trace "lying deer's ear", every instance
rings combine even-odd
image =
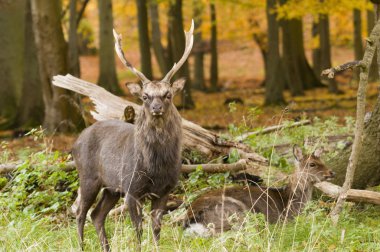
[[[318,148],[313,152],[313,156],[318,157],[316,158],[320,158],[323,152],[323,148]]]
[[[186,79],[185,78],[181,78],[179,79],[173,82],[175,83],[172,84],[172,88],[174,95],[180,92],[183,88],[185,84]]]
[[[127,85],[127,86],[131,94],[135,96],[139,97],[141,96],[141,92],[142,90],[140,85],[135,83],[130,83],[128,84]]]
[[[294,145],[293,148],[293,154],[295,158],[297,161],[301,161],[303,159],[303,155],[302,150],[298,145]]]

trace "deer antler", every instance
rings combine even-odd
[[[174,63],[174,65],[172,68],[166,75],[162,81],[165,82],[170,83],[170,80],[174,75],[181,67],[187,59],[191,51],[193,44],[193,38],[194,24],[194,20],[192,20],[191,26],[189,31],[187,33],[185,30],[185,37],[186,41],[184,53],[182,57],[178,62],[179,63]]]
[[[124,65],[130,70],[142,81],[143,85],[149,82],[151,81],[149,79],[145,77],[145,75],[133,67],[126,59],[123,51],[121,47],[121,35],[117,34],[117,33],[114,28],[113,30],[113,34],[115,39],[115,50],[119,58]]]

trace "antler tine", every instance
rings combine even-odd
[[[130,70],[141,80],[143,84],[150,82],[150,80],[149,79],[145,77],[145,75],[133,67],[126,59],[123,51],[121,47],[121,35],[117,34],[117,33],[114,28],[113,30],[113,34],[115,39],[115,50],[119,58],[124,65],[126,67]]]
[[[181,67],[187,59],[191,51],[193,44],[193,40],[194,24],[194,20],[192,20],[190,29],[187,33],[185,30],[185,39],[186,41],[184,53],[181,59],[176,63],[175,62],[172,68],[166,75],[162,81],[165,82],[169,83],[171,78],[174,76],[174,75]]]

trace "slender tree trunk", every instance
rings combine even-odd
[[[218,63],[217,42],[217,25],[216,12],[215,3],[211,1],[210,5],[211,21],[211,39],[210,43],[211,47],[211,57],[210,74],[210,78],[211,90],[213,91],[217,91],[220,89],[218,85]]]
[[[149,34],[148,25],[147,0],[136,0],[138,15],[137,13],[138,19],[139,44],[140,53],[141,69],[141,70],[148,79],[152,79],[153,78],[152,69]]]
[[[78,46],[77,25],[77,12],[76,8],[77,4],[77,0],[70,0],[70,8],[69,29],[68,54],[68,69],[69,73],[75,76],[80,77],[80,73],[79,54]]]
[[[284,82],[284,78],[278,74],[281,70],[281,61],[279,49],[279,28],[278,23],[276,19],[276,14],[272,12],[276,5],[277,0],[267,0],[267,9],[266,11],[268,23],[268,40],[267,63],[266,75],[265,80],[266,80],[265,93],[265,105],[284,104],[285,100],[283,96]]]
[[[313,48],[312,55],[313,67],[314,73],[318,76],[320,75],[323,69],[322,70],[321,61],[321,53],[320,34],[320,20],[318,17],[318,23],[315,19],[313,22],[312,29],[312,36],[313,40],[317,40],[318,42],[318,46],[315,48]]]
[[[32,0],[32,11],[33,29],[35,36],[41,83],[43,92],[43,97],[45,108],[44,126],[49,132],[60,131],[67,131],[84,128],[84,123],[79,110],[74,104],[74,100],[72,94],[63,89],[52,86],[52,77],[58,74],[65,74],[68,72],[67,61],[67,47],[65,42],[61,25],[60,15],[61,11],[60,1],[42,0]]]
[[[76,22],[77,26],[78,26],[83,17],[83,15],[87,6],[89,2],[89,0],[84,0],[80,9],[78,13]]]
[[[176,0],[171,2],[169,15],[170,21],[170,37],[171,43],[170,45],[172,49],[173,61],[177,62],[182,57],[185,47],[185,40],[182,13],[182,0]],[[182,99],[182,107],[186,109],[191,109],[195,107],[192,97],[191,92],[192,83],[190,78],[188,61],[186,61],[181,68],[173,78],[180,77],[186,77],[187,79],[183,93],[181,97]]]
[[[155,55],[157,62],[159,66],[162,77],[166,75],[166,74],[170,69],[169,63],[167,55],[165,55],[165,50],[162,44],[161,39],[161,34],[159,22],[159,14],[157,0],[151,0],[149,5],[150,13],[151,29],[152,45]]]
[[[369,71],[369,81],[372,82],[373,82],[379,79],[378,67],[377,60],[377,52],[375,52],[374,58]],[[375,13],[373,9],[371,10],[367,10],[367,33],[369,37],[369,35],[374,27],[375,23]]]
[[[320,35],[320,43],[321,59],[320,61],[322,70],[327,69],[332,67],[331,58],[330,32],[329,23],[329,19],[328,15],[322,14],[321,13],[319,17]],[[338,87],[336,81],[333,79],[327,79],[329,91],[331,93],[339,93]],[[321,76],[321,71],[320,71],[317,76]]]
[[[0,46],[1,50],[0,57],[0,75],[1,79],[0,84],[0,92],[1,96],[0,103],[0,129],[5,129],[13,127],[16,121],[17,109],[21,93],[23,78],[23,68],[24,62],[23,55],[24,35],[25,1],[21,0],[14,0],[12,1],[2,1],[0,4]]]
[[[204,9],[202,2],[193,0],[193,14],[195,25],[194,44],[193,48],[194,58],[194,75],[193,88],[200,90],[206,90],[205,80],[204,73],[204,53],[202,35],[201,27],[202,25],[202,13]]]
[[[112,0],[98,0],[99,18],[100,29],[99,34],[100,38],[99,39],[100,43],[99,48],[100,73],[98,81],[98,84],[103,87],[107,90],[113,93],[118,95],[123,94],[119,86],[116,71],[116,67],[114,55],[114,44],[112,32],[113,26],[112,4]]]
[[[361,11],[357,9],[354,9],[353,13],[354,27],[354,44],[355,60],[359,60],[362,59],[364,52],[362,40],[362,27],[361,29],[362,24],[361,17]],[[359,69],[354,69],[354,80],[358,81],[359,79]]]
[[[17,117],[17,126],[26,128],[30,127],[34,127],[42,124],[44,117],[44,106],[42,96],[42,90],[37,57],[37,53],[32,23],[31,0],[26,0],[25,27],[25,40],[28,43],[24,43],[24,63],[23,82],[21,98],[21,103],[20,101]]]

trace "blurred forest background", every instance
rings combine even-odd
[[[358,74],[347,71],[337,75],[333,80],[321,79],[321,70],[352,60],[362,58],[365,40],[375,23],[373,4],[368,1],[320,0],[278,0],[265,1],[233,0],[198,1],[164,0],[121,1],[101,0],[73,0],[51,1],[1,0],[0,5],[0,29],[2,33],[0,40],[0,90],[3,97],[0,101],[0,129],[30,129],[41,124],[51,132],[79,131],[86,125],[80,117],[90,104],[69,92],[51,86],[52,75],[69,73],[91,82],[97,83],[116,95],[129,95],[124,84],[136,80],[114,56],[112,27],[123,35],[123,45],[127,58],[149,78],[160,79],[182,54],[184,47],[184,30],[189,29],[192,17],[195,22],[195,38],[194,47],[190,58],[177,75],[187,77],[186,89],[177,103],[183,116],[207,128],[225,130],[229,123],[239,120],[251,107],[260,107],[265,113],[257,118],[252,126],[260,126],[273,123],[272,119],[286,107],[289,118],[297,118],[304,112],[311,116],[354,115],[355,93]],[[369,81],[374,81],[379,77],[374,63]],[[238,106],[237,112],[231,115],[229,106],[231,102]],[[376,87],[371,86],[369,92],[376,92]],[[92,120],[85,117],[87,124]]]

